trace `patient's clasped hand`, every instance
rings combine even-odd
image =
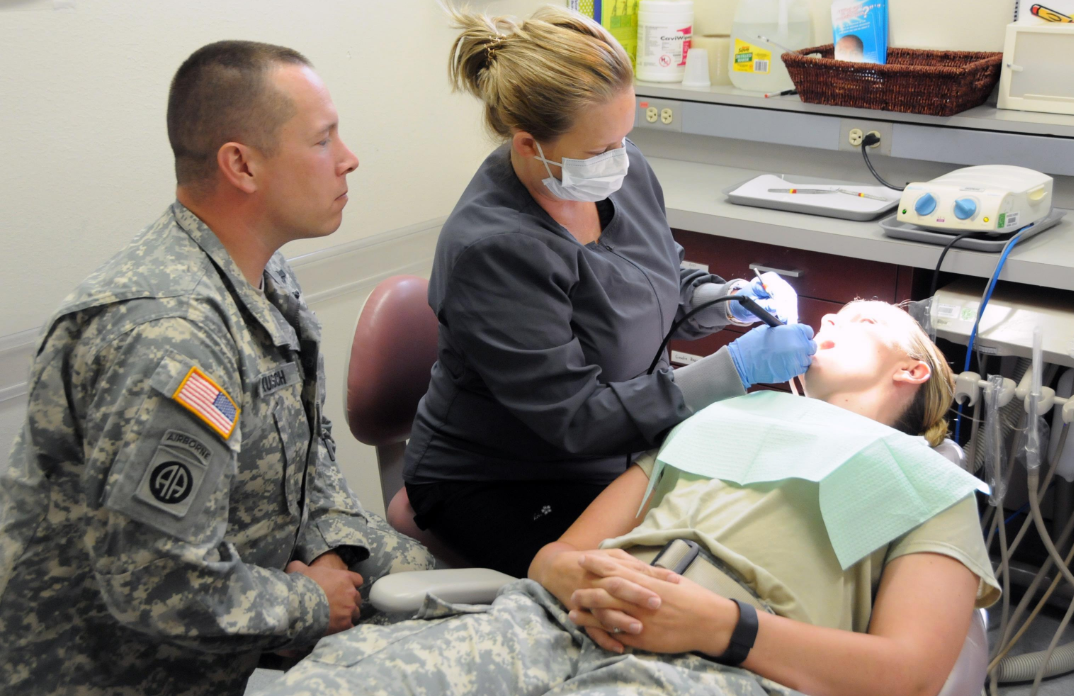
[[[528,579],[505,586],[491,607],[453,606],[429,597],[420,619],[386,627],[366,625],[322,640],[311,657],[290,672],[276,694],[308,693],[310,684],[335,693],[578,693],[645,692],[740,694],[937,694],[964,644],[974,607],[991,605],[999,595],[980,531],[972,479],[930,452],[918,436],[935,446],[944,439],[954,380],[941,354],[906,312],[881,302],[855,302],[826,318],[816,337],[818,351],[804,380],[807,395],[824,403],[783,396],[744,396],[731,410],[763,422],[750,434],[746,419],[725,430],[711,426],[730,410],[698,414],[656,453],[641,458],[605,490],[559,540],[544,547],[532,561]],[[694,539],[729,569],[726,580],[746,586],[776,613],[759,612],[756,639],[738,670],[720,664],[741,617],[738,604],[690,580],[647,564],[655,551],[674,538]],[[890,461],[847,466],[868,449],[888,449]],[[857,530],[835,518],[848,497],[853,504]],[[835,513],[825,512],[825,486],[835,497]],[[760,439],[785,442],[774,451],[756,445]],[[897,505],[882,504],[885,494],[901,499]],[[827,424],[836,437],[818,436]],[[839,528],[854,538],[840,540]]]

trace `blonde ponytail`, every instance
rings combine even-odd
[[[520,24],[510,17],[494,17],[444,5],[454,27],[462,30],[452,46],[449,62],[449,77],[454,91],[466,91],[484,101],[486,126],[499,138],[508,139],[514,131],[525,131],[541,142],[551,142],[570,130],[581,111],[590,106],[606,103],[632,84],[633,76],[629,56],[608,31],[592,20],[563,7],[545,6]]]
[[[936,447],[943,443],[948,434],[949,425],[946,419],[941,417],[932,424],[923,434],[931,447]]]

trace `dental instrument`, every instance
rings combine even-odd
[[[660,345],[646,374],[653,374],[667,346],[675,332],[688,320],[706,308],[728,301],[737,301],[758,318],[770,327],[783,326],[782,322],[765,310],[750,297],[743,295],[727,295],[702,304],[688,312],[680,319],[674,323]]]
[[[771,292],[765,283],[762,276],[760,269],[756,267],[752,267],[756,277],[765,291],[771,295]]]
[[[889,199],[869,193],[852,191],[840,188],[830,189],[803,189],[792,188],[788,189],[768,189],[768,193],[803,194],[823,194],[840,193],[857,197],[866,198],[873,200],[888,201]]]

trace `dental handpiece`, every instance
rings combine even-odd
[[[782,326],[783,322],[765,310],[750,297],[742,295],[734,296],[738,302],[755,316],[769,326],[772,327]]]

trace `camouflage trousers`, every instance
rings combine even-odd
[[[23,611],[21,624],[7,624],[9,631],[0,637],[0,693],[39,696],[65,694],[112,696],[179,696],[242,696],[248,678],[257,666],[261,650],[240,648],[234,652],[211,652],[156,640],[114,621],[99,596],[83,590],[86,604],[72,612],[74,618],[50,631],[40,630],[40,617]],[[366,580],[360,591],[366,601],[372,583],[387,573],[432,569],[434,558],[420,543],[391,528],[381,517],[367,512],[363,543],[370,551],[369,558],[351,567]],[[375,623],[393,618],[376,613],[369,601],[362,602],[362,619]],[[29,599],[23,599],[20,605],[29,606]]]
[[[491,606],[449,605],[429,596],[417,619],[388,626],[364,625],[322,640],[313,653],[265,693],[269,696],[388,694],[432,696],[436,694],[607,695],[672,694],[706,696],[790,696],[793,691],[741,669],[723,666],[690,654],[661,655],[639,651],[620,655],[601,649],[568,620],[565,608],[537,583],[523,579],[504,588]]]

